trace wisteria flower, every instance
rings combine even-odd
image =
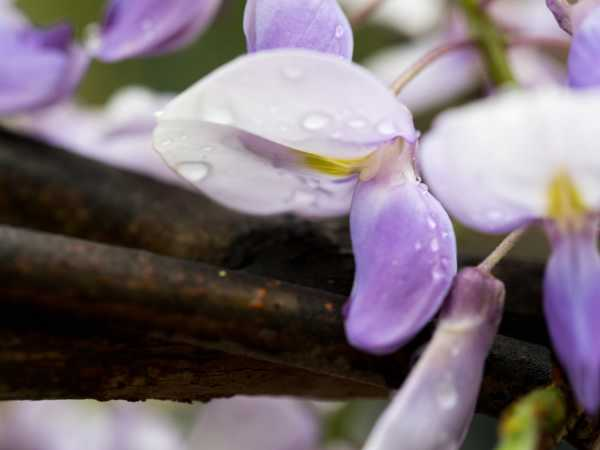
[[[347,308],[346,329],[349,340],[355,346],[376,353],[385,353],[395,350],[413,336],[436,313],[448,290],[456,270],[456,253],[453,229],[445,212],[420,181],[413,167],[412,151],[418,137],[409,112],[386,87],[365,70],[340,57],[301,49],[284,49],[252,53],[230,62],[193,86],[166,106],[155,132],[155,146],[168,164],[191,183],[214,199],[230,207],[252,214],[270,214],[292,212],[311,217],[339,215],[347,212],[354,194],[351,218],[352,236],[357,268],[355,285]]]
[[[244,29],[246,36],[248,51],[253,52],[278,48],[303,48],[335,54],[351,59],[353,50],[353,35],[351,27],[347,19],[336,0],[320,0],[308,2],[300,2],[296,0],[247,0],[244,15]]]
[[[95,57],[101,60],[109,62],[117,61],[129,58],[161,54],[176,50],[193,42],[211,23],[221,4],[221,0],[111,0],[97,36],[93,36],[90,42],[90,47]]]
[[[0,11],[0,53],[4,60],[0,68],[0,116],[4,116],[33,111],[50,105],[71,96],[88,67],[88,59],[83,51],[74,41],[71,27],[65,24],[60,24],[47,29],[36,29],[12,14],[5,14]]]
[[[449,211],[466,224],[483,232],[506,232],[532,222],[541,221],[547,230],[553,250],[546,272],[544,287],[545,314],[555,349],[567,372],[579,400],[589,412],[596,412],[600,404],[600,353],[597,321],[600,316],[600,258],[597,247],[600,201],[600,154],[597,147],[600,131],[595,122],[600,105],[600,94],[559,89],[543,89],[530,92],[511,92],[441,115],[424,141],[420,155],[420,162],[427,180]]]
[[[426,68],[423,72],[400,92],[399,97],[411,110],[415,114],[424,113],[443,106],[473,92],[485,82],[485,70],[476,46],[464,46],[449,52]],[[392,83],[398,76],[400,70],[408,67],[432,49],[439,48],[452,42],[465,41],[468,37],[467,27],[459,13],[455,11],[448,22],[437,32],[423,36],[408,43],[383,49],[365,60],[364,65],[387,83]],[[530,36],[555,38],[558,28],[544,4],[536,0],[506,0],[494,2],[490,5],[490,13],[494,19],[514,33]],[[534,48],[519,46],[508,48],[508,56],[516,77],[522,85],[537,86],[547,84],[563,84],[566,80],[566,72],[563,66],[552,56]]]
[[[377,423],[363,450],[457,450],[461,448],[473,417],[483,375],[484,364],[496,334],[502,315],[505,289],[502,283],[479,269],[467,268],[457,275],[453,289],[441,312],[433,337],[399,392]]]
[[[165,417],[155,412],[151,408],[117,402],[100,406],[91,402],[79,401],[24,401],[20,402],[8,402],[2,405],[0,427],[0,450],[104,450],[111,449],[134,450],[184,450],[186,447],[176,427]]]
[[[155,115],[172,97],[168,95],[155,93],[140,87],[130,87],[116,93],[104,107],[94,107],[84,106],[74,102],[65,102],[37,113],[23,116],[6,124],[18,132],[36,137],[54,145],[92,159],[120,168],[129,170],[172,184],[184,187],[190,186],[165,165],[152,146],[152,133],[156,122]]]
[[[204,448],[214,450],[317,450],[321,439],[319,422],[315,411],[305,402],[288,398],[246,397],[236,397],[231,399],[213,400],[202,408],[190,439],[190,448]]]

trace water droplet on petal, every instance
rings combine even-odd
[[[437,224],[436,223],[432,217],[428,217],[427,222],[428,225],[430,229],[435,230],[437,228]]]
[[[331,120],[330,116],[322,113],[312,113],[305,117],[302,124],[305,129],[309,131],[317,131],[322,129],[326,127],[330,124]]]
[[[194,184],[198,184],[207,177],[210,171],[210,167],[208,164],[199,162],[186,162],[178,165],[176,167],[177,172],[187,180]]]
[[[439,242],[437,238],[433,238],[430,243],[430,247],[432,252],[435,252],[439,251],[440,247]]]
[[[441,409],[445,410],[449,410],[455,407],[458,403],[458,394],[451,377],[449,376],[444,376],[440,381],[436,387],[436,395],[438,404]]]
[[[288,66],[283,68],[282,73],[285,78],[289,80],[295,81],[300,79],[304,76],[302,70],[296,67],[290,66]]]
[[[397,128],[395,124],[391,121],[389,120],[385,120],[381,122],[380,122],[377,127],[377,131],[381,134],[387,136],[389,136],[393,135],[397,133]]]
[[[343,26],[339,25],[335,27],[335,37],[339,39],[343,37],[344,35],[344,30]]]
[[[421,242],[419,241],[418,240],[415,244],[415,249],[416,251],[420,251],[421,250],[423,246]]]

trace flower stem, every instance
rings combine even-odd
[[[466,40],[461,40],[437,47],[428,52],[400,75],[394,82],[391,87],[391,88],[396,95],[400,93],[402,89],[416,77],[427,67],[441,57],[453,51],[461,49],[475,45],[475,41],[468,39]]]
[[[495,267],[514,247],[527,230],[527,227],[523,227],[516,230],[504,239],[498,246],[478,267],[485,272],[491,273]]]
[[[484,7],[479,0],[459,0],[459,4],[466,16],[472,38],[477,42],[480,52],[485,63],[490,77],[493,83],[498,86],[516,85],[517,83],[510,66],[506,52],[506,43],[502,33],[487,13]]]

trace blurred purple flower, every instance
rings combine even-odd
[[[356,282],[347,308],[346,329],[350,343],[362,349],[376,353],[392,352],[413,336],[435,314],[449,288],[456,270],[455,239],[449,220],[437,202],[420,182],[413,166],[412,155],[418,137],[410,113],[389,90],[365,70],[339,57],[301,49],[282,49],[254,53],[238,58],[202,80],[167,105],[155,132],[155,146],[169,165],[204,193],[230,207],[252,214],[271,214],[292,212],[313,218],[347,213],[354,193],[351,220],[352,236],[357,266]]]
[[[85,401],[21,401],[2,404],[2,421],[0,421],[0,450],[185,450],[184,442],[176,427],[167,418],[145,405],[118,402],[102,405]]]
[[[364,450],[459,450],[462,445],[472,419],[482,380],[484,364],[501,320],[504,300],[504,285],[490,275],[471,267],[460,272],[455,279],[455,283],[450,295],[442,310],[433,337],[399,392],[377,423],[366,443]]]
[[[221,4],[222,0],[111,0],[104,19],[97,36],[93,36],[89,44],[94,56],[103,61],[112,62],[129,58],[161,54],[179,49],[193,42],[211,23]]]
[[[236,397],[231,399],[213,400],[201,409],[199,419],[190,438],[190,449],[203,448],[214,450],[317,450],[320,440],[319,422],[315,412],[307,403],[297,400],[284,398],[250,397]]]
[[[57,146],[89,158],[120,168],[129,170],[169,183],[189,188],[189,184],[185,182],[163,163],[162,158],[152,149],[152,133],[156,123],[155,114],[173,97],[154,93],[140,87],[131,87],[117,93],[103,108],[84,107],[73,102],[66,102],[40,112],[13,120],[8,125],[19,132],[36,137]],[[68,127],[63,126],[68,123]]]
[[[424,113],[443,106],[471,93],[485,82],[485,69],[475,47],[461,49],[450,52],[427,68],[400,92],[399,97],[411,110],[415,114]],[[385,48],[365,60],[365,66],[385,82],[392,83],[399,75],[402,70],[407,68],[432,49],[454,42],[466,39],[468,35],[467,27],[459,13],[455,11],[448,17],[448,22],[437,31],[418,38],[406,44]],[[538,0],[504,0],[490,3],[490,12],[495,20],[511,30],[528,36],[545,37],[556,37],[557,33],[561,33],[544,4]],[[511,47],[507,53],[517,78],[522,85],[535,86],[546,84],[561,84],[566,82],[566,70],[553,56],[529,47]]]
[[[74,43],[72,30],[70,26],[62,24],[43,30],[34,28],[14,17],[2,14],[0,18],[0,53],[4,59],[0,69],[0,116],[14,115],[43,108],[71,96],[88,67],[88,59],[83,50]]]
[[[581,88],[600,87],[600,32],[600,0],[581,0],[574,2],[566,0],[547,0],[547,4],[561,27],[573,36],[568,63],[569,81],[571,86],[575,88]]]
[[[339,55],[348,59],[352,59],[353,45],[353,34],[351,26],[336,0],[301,1],[295,0],[247,0],[244,17],[244,29],[246,36],[248,52],[253,52],[278,48],[305,48]]]
[[[435,123],[431,133],[424,139],[420,155],[420,162],[427,180],[449,211],[466,224],[483,232],[506,232],[532,222],[543,221],[554,250],[547,268],[544,291],[546,317],[556,351],[567,372],[579,400],[590,413],[596,413],[600,405],[600,351],[597,321],[600,314],[600,258],[597,247],[598,229],[598,214],[600,210],[600,159],[597,147],[600,131],[597,125],[597,113],[600,108],[600,93],[570,91],[566,89],[544,89],[531,92],[511,92],[462,108],[443,113]]]

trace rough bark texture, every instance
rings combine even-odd
[[[237,394],[287,394],[322,398],[381,397],[401,384],[417,348],[427,340],[427,330],[406,348],[391,357],[379,358],[362,354],[345,344],[340,311],[351,285],[354,268],[344,219],[309,224],[287,217],[261,219],[244,217],[222,208],[195,194],[115,169],[0,131],[0,224],[0,290],[0,399],[80,398],[201,400]],[[540,307],[541,266],[510,261],[500,266],[498,274],[508,285],[508,310],[488,362],[478,410],[495,415],[519,395],[550,382],[553,366]],[[593,426],[578,426],[571,436],[591,440],[596,436]]]

